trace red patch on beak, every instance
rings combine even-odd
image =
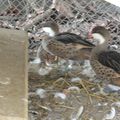
[[[90,31],[88,34],[88,39],[93,39],[92,33]]]

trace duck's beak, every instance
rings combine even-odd
[[[93,39],[93,36],[91,32],[89,32],[88,35],[88,39]]]

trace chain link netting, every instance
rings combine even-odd
[[[23,29],[31,33],[32,33],[32,39],[37,37],[40,36],[40,35],[39,31],[43,22],[50,21],[50,20],[54,21],[58,23],[60,27],[60,32],[65,31],[73,32],[74,33],[82,35],[80,36],[85,36],[91,29],[93,26],[98,25],[102,25],[107,27],[111,32],[112,36],[114,40],[119,39],[120,35],[120,8],[107,2],[103,0],[0,0],[0,27],[4,27],[12,29]],[[29,48],[31,48],[37,45],[39,45],[39,40],[35,40],[33,43],[34,40],[31,40]]]

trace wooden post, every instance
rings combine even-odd
[[[28,110],[27,103],[28,98],[27,97],[28,85],[27,81],[28,81],[27,61],[28,57],[27,46],[28,39],[27,35],[28,34],[23,31],[16,30],[4,29],[1,28],[0,31],[0,120],[27,120],[27,112],[28,114],[27,108]]]

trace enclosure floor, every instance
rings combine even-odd
[[[62,72],[58,69],[53,69],[48,75],[44,76],[39,76],[38,74],[31,72],[29,74],[29,120],[81,120],[105,120],[105,116],[109,116],[110,117],[113,113],[114,115],[114,110],[112,109],[115,109],[115,115],[111,120],[119,120],[120,116],[120,105],[116,106],[116,102],[118,103],[120,99],[119,95],[115,93],[107,94],[109,95],[100,94],[99,87],[99,85],[95,83],[91,82],[89,82],[88,77],[81,75],[78,69],[76,70],[70,71],[67,73]],[[39,88],[41,88],[47,91],[46,97],[44,98],[40,98],[35,91]],[[53,93],[57,93],[58,92],[64,93],[67,96],[65,100],[55,98]],[[78,77],[82,79],[82,83],[73,82],[69,81],[74,77]],[[75,86],[79,88],[81,90],[71,90],[68,88]],[[83,108],[82,114],[79,117],[79,114],[82,109]]]

